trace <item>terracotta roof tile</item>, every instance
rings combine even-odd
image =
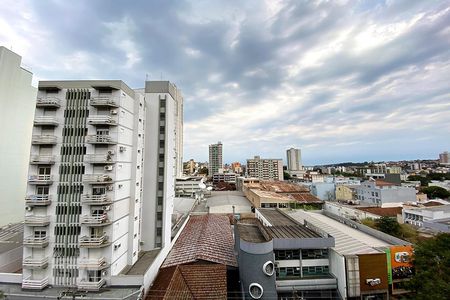
[[[207,214],[208,215],[192,216],[186,225],[163,264],[162,268],[195,262],[199,260],[203,260],[215,263],[233,266],[237,266],[237,262],[234,253],[234,243],[229,218],[226,216]]]
[[[209,264],[211,265],[183,265],[161,269],[158,274],[147,296],[146,300],[155,299],[162,299],[166,300],[173,299],[227,299],[227,274],[225,265]]]
[[[289,198],[290,197],[293,199],[297,200],[297,202],[302,203],[323,203],[323,201],[308,192],[309,193],[293,193],[289,194]]]
[[[398,214],[402,214],[402,207],[388,207],[384,208],[378,207],[358,207],[357,209],[371,213],[381,216],[396,217],[397,215]]]

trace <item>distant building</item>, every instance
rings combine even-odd
[[[175,196],[178,197],[195,197],[195,194],[201,191],[201,189],[199,185],[200,181],[203,177],[202,176],[199,176],[195,177],[186,177],[176,178],[175,185]]]
[[[416,201],[416,190],[413,188],[400,186],[377,179],[369,179],[368,181],[362,182],[360,186],[356,188],[356,195],[357,199],[364,203],[371,205],[378,206],[383,206],[391,204],[398,204]]]
[[[445,165],[446,165],[450,164],[449,156],[449,152],[447,151],[444,152],[439,154],[439,163]]]
[[[212,177],[214,185],[220,182],[223,182],[235,184],[236,182],[237,175],[234,173],[214,173]]]
[[[209,157],[208,172],[209,176],[213,177],[213,174],[218,173],[219,169],[223,169],[223,146],[220,140],[217,144],[213,144],[209,145]]]
[[[336,185],[335,194],[335,196],[336,200],[341,201],[345,201],[349,202],[355,200],[356,198],[356,188],[359,186],[351,185]]]
[[[249,177],[253,177],[258,178],[261,180],[276,180],[283,181],[284,177],[283,170],[283,164],[282,159],[263,159],[256,155],[253,159],[247,159],[247,173]]]
[[[21,56],[0,45],[0,154],[0,165],[2,169],[0,176],[0,226],[12,223],[23,221],[23,213],[25,205],[24,196],[26,193],[28,164],[29,160],[33,122],[36,104],[36,97],[37,89],[31,85],[32,81],[32,73],[21,66]]]
[[[299,149],[291,148],[286,151],[287,153],[287,170],[290,171],[298,171],[303,169],[301,157],[301,150]]]
[[[234,162],[231,164],[231,168],[232,172],[236,173],[237,174],[241,174],[243,173],[243,169],[240,162]]]
[[[447,190],[448,191],[450,191],[450,180],[440,181],[432,180],[429,184],[428,182],[428,186],[435,186],[443,188]]]
[[[184,173],[188,175],[192,175],[195,171],[196,167],[196,164],[194,160],[192,159],[191,158],[188,162],[184,163]]]
[[[243,191],[244,185],[249,184],[257,184],[261,181],[260,180],[259,178],[249,177],[238,177],[236,180],[236,189],[239,191]]]

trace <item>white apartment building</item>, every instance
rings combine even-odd
[[[299,171],[303,169],[301,157],[301,150],[299,149],[291,148],[286,151],[287,155],[287,170],[290,171]]]
[[[356,188],[356,198],[362,202],[371,205],[378,206],[382,207],[394,204],[398,204],[416,201],[416,189],[409,187],[400,186],[380,180],[370,179],[363,182],[358,186]]]
[[[208,173],[210,177],[214,176],[212,175],[219,172],[219,169],[223,169],[223,146],[220,140],[217,144],[213,144],[209,145],[209,156]]]
[[[105,81],[95,80],[91,81],[40,81],[35,113],[26,201],[22,287],[26,289],[42,289],[48,285],[77,288],[83,290],[99,290],[103,285],[107,285],[126,268],[136,263],[140,252],[170,245],[175,173],[182,171],[182,98],[175,86],[167,82],[146,82],[145,89],[134,91],[120,80]]]
[[[2,208],[0,214],[0,226],[12,223],[23,221],[23,214],[25,203],[23,196],[25,195],[26,187],[29,155],[37,89],[31,85],[32,81],[32,73],[21,66],[21,56],[11,51],[4,47],[0,46],[0,139],[2,142],[0,144],[0,165],[2,169],[0,176],[0,207]]]
[[[215,173],[213,176],[213,183],[216,183],[214,184],[221,182],[231,183],[235,184],[236,182],[237,174],[233,173]]]
[[[284,179],[283,174],[283,164],[282,159],[263,159],[256,155],[253,159],[247,159],[247,173],[248,177],[258,178],[261,180],[277,180],[281,181]]]

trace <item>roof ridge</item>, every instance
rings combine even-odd
[[[186,285],[189,291],[191,296],[195,299],[193,292],[191,289],[190,285],[189,287],[188,279],[187,281],[181,269],[180,265],[177,265],[177,269],[179,269],[180,275],[182,277],[183,281]]]
[[[203,220],[202,225],[200,231],[199,229],[200,232],[197,237],[196,244],[199,246],[197,247],[196,248],[195,259],[199,259],[204,251],[203,251],[206,244],[207,243],[200,243],[198,242],[204,240],[204,238],[208,225],[210,219],[212,215],[211,215],[208,213],[202,217]]]

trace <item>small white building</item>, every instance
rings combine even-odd
[[[409,187],[400,186],[380,180],[376,180],[371,178],[367,181],[362,182],[360,186],[356,188],[356,195],[357,199],[364,203],[376,206],[388,206],[394,204],[398,204],[416,201],[416,189]]]
[[[435,222],[441,220],[450,218],[450,203],[449,205],[445,205],[429,207],[415,208],[403,208],[402,213],[403,218],[404,222],[418,227],[427,227],[429,226],[424,226],[424,222]]]
[[[212,175],[213,179],[213,183],[215,184],[220,182],[231,183],[235,184],[236,182],[237,174],[233,173],[216,173]]]

